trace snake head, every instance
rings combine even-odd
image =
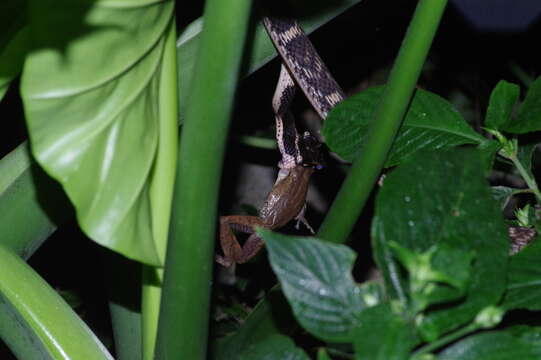
[[[321,152],[320,151],[321,143],[310,132],[306,131],[299,142],[299,148],[302,159],[301,165],[304,167],[313,167],[319,170],[323,168],[324,164]]]

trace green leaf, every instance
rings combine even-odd
[[[324,348],[322,348],[318,350],[317,356],[317,360],[332,360]]]
[[[5,46],[0,46],[0,99],[2,99],[6,92],[11,82],[19,73],[23,65],[28,45],[29,36],[28,27],[23,27],[17,31]]]
[[[530,177],[534,178],[532,171],[532,161],[535,151],[539,144],[537,143],[529,143],[531,144],[526,144],[518,146],[517,157],[518,159]]]
[[[500,209],[503,210],[507,205],[511,197],[515,194],[517,189],[512,188],[505,186],[492,186],[491,188],[491,192],[494,199],[499,203],[500,203]]]
[[[400,315],[393,313],[390,304],[381,304],[365,310],[360,314],[360,324],[355,333],[354,346],[356,354],[356,359],[363,360],[395,360],[408,359],[410,351],[418,342],[414,324],[405,320]]]
[[[410,105],[402,126],[387,159],[386,167],[397,165],[418,151],[425,150],[450,148],[462,144],[479,144],[486,140],[474,131],[448,102],[439,96],[424,90],[417,89]],[[365,140],[366,132],[377,104],[383,93],[385,87],[373,87],[343,101],[332,110],[325,122],[322,131],[328,146],[341,157],[352,162],[359,154],[360,146]]]
[[[0,235],[1,233],[0,244],[13,251],[23,258],[28,259],[41,244],[53,233],[57,226],[73,216],[73,210],[59,185],[47,176],[31,158],[28,142],[24,142],[0,161],[0,215]]]
[[[474,318],[481,309],[496,302],[504,291],[508,244],[507,233],[498,205],[493,199],[484,178],[478,152],[473,149],[458,149],[436,153],[422,153],[401,166],[386,177],[384,184],[376,200],[376,212],[377,220],[373,225],[375,255],[378,265],[382,270],[388,288],[396,290],[390,294],[405,303],[409,287],[404,284],[408,277],[395,265],[388,267],[389,253],[387,242],[393,241],[417,253],[424,253],[436,244],[446,244],[443,248],[474,255],[465,299],[455,304],[442,305],[425,313],[420,325],[425,337],[432,339]],[[445,259],[445,251],[440,255]],[[444,267],[444,262],[439,266]]]
[[[38,161],[50,175],[61,183],[76,209],[80,226],[90,238],[130,258],[156,265],[161,263],[154,242],[153,222],[156,212],[163,211],[152,203],[149,193],[154,182],[161,181],[160,176],[174,176],[174,156],[169,174],[153,173],[153,168],[167,155],[158,151],[162,138],[176,131],[176,119],[169,120],[161,107],[160,98],[166,96],[161,90],[162,58],[165,40],[173,15],[173,1],[148,3],[140,0],[124,1],[120,8],[107,2],[81,3],[64,8],[57,6],[55,0],[32,2],[31,32],[36,35],[33,46],[45,49],[31,53],[27,58],[22,79],[22,92],[33,153]],[[165,153],[176,154],[175,143]],[[167,131],[160,124],[170,121]],[[85,23],[76,17],[85,14]],[[69,51],[64,50],[69,40]]]
[[[509,265],[507,290],[500,306],[507,310],[518,309],[526,309],[536,311],[541,309],[541,268],[539,265],[539,260],[541,256],[541,241],[536,239],[517,254],[511,257]]]
[[[443,351],[438,355],[438,360],[513,360],[511,359],[532,360],[539,359],[541,347],[538,345],[534,346],[527,342],[506,332],[501,331],[499,332],[485,332],[468,337],[454,344]]]
[[[26,262],[9,250],[0,245],[0,261],[3,270],[0,274],[0,338],[5,341],[19,359],[37,360],[46,359],[63,360],[74,359],[113,359],[94,334],[69,306]]]
[[[212,359],[219,360],[228,360],[232,359],[244,350],[245,347],[255,345],[264,341],[269,337],[280,332],[284,333],[288,333],[294,330],[298,326],[292,313],[290,307],[282,293],[276,286],[267,294],[263,300],[259,302],[242,324],[242,327],[235,333],[226,337],[219,339],[213,344],[212,351],[213,354]],[[275,317],[270,316],[271,312],[280,314],[279,319]]]
[[[419,253],[410,250],[395,242],[390,242],[391,248],[409,274],[409,292],[412,300],[411,303],[412,312],[417,313],[432,304],[447,302],[462,297],[469,283],[470,270],[473,254],[451,247],[445,243],[437,243],[425,252]]]
[[[511,117],[516,103],[520,94],[520,88],[515,84],[510,83],[502,79],[495,87],[492,92],[490,98],[485,119],[485,127],[497,130],[505,128],[511,121]]]
[[[296,347],[291,339],[282,335],[276,334],[269,337],[259,343],[248,346],[243,351],[227,359],[236,360],[304,360],[311,360],[301,348]]]
[[[515,134],[522,134],[541,130],[541,77],[535,80],[530,86],[526,95],[524,102],[521,104],[514,122],[508,123],[502,130]]]
[[[261,229],[258,232],[265,241],[269,254],[271,265],[293,310],[294,314],[301,325],[312,334],[327,341],[340,342],[350,342],[353,338],[353,331],[358,324],[359,315],[362,310],[377,303],[380,294],[373,294],[373,288],[367,290],[357,286],[351,275],[351,270],[356,256],[354,252],[346,246],[331,244],[312,238],[290,237]]]
[[[484,170],[487,175],[491,173],[492,171],[495,159],[498,152],[502,147],[499,141],[486,139],[485,141],[481,143],[478,147],[480,154],[482,165]]]

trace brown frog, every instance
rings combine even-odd
[[[283,226],[293,219],[297,220],[297,229],[301,221],[313,233],[312,229],[304,218],[306,196],[310,177],[315,168],[321,168],[318,148],[320,144],[310,134],[305,134],[301,149],[304,161],[299,165],[292,168],[284,168],[280,169],[277,179],[259,212],[259,216],[245,216],[237,215],[220,217],[220,240],[223,256],[217,255],[215,260],[222,265],[228,267],[235,263],[244,263],[257,254],[264,245],[262,240],[255,232],[255,228],[259,226],[272,230]],[[250,235],[242,247],[233,233],[232,229]]]

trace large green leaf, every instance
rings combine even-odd
[[[459,149],[452,151],[419,154],[387,176],[376,200],[376,220],[373,225],[375,256],[389,288],[395,291],[390,294],[404,301],[411,286],[405,284],[407,277],[393,261],[388,262],[392,254],[387,243],[391,241],[420,254],[425,253],[438,245],[445,244],[447,248],[475,256],[472,263],[465,299],[452,304],[440,304],[437,309],[426,312],[420,323],[424,336],[431,339],[472,319],[484,307],[497,302],[505,286],[505,275],[509,245],[505,227],[498,205],[493,199],[489,188],[485,181],[478,153],[472,149]],[[445,257],[445,251],[439,257]]]
[[[395,360],[408,359],[410,351],[418,342],[415,332],[414,324],[405,320],[399,315],[394,313],[390,305],[386,303],[367,309],[360,314],[361,321],[354,340],[354,344],[356,355],[356,359],[363,360]]]
[[[541,76],[531,84],[529,88],[524,101],[519,108],[518,113],[514,121],[507,124],[503,129],[508,132],[516,134],[523,134],[529,132],[537,131],[541,130]]]
[[[541,268],[539,265],[539,261],[541,254],[541,242],[538,238],[517,254],[511,257],[509,265],[507,290],[501,305],[506,310],[516,309],[541,310]]]
[[[461,340],[440,353],[437,358],[439,360],[512,360],[516,359],[527,360],[532,360],[539,359],[541,347],[538,345],[514,336],[510,333],[501,331],[502,332],[487,332],[474,335]],[[536,336],[539,337],[539,331]]]
[[[37,160],[51,176],[59,180],[75,207],[80,226],[92,239],[131,258],[155,265],[161,263],[154,242],[152,225],[156,211],[163,211],[151,205],[150,189],[160,176],[173,176],[172,171],[167,174],[152,171],[160,159],[157,155],[160,140],[176,130],[176,122],[166,118],[160,104],[162,93],[160,76],[164,70],[161,65],[165,39],[173,17],[173,1],[125,0],[120,7],[113,1],[97,1],[92,6],[87,3],[78,3],[60,8],[54,0],[33,2],[31,7],[30,28],[34,36],[33,47],[40,50],[31,52],[26,61],[22,81],[22,93],[33,152]],[[73,18],[85,12],[85,22]],[[176,154],[173,143],[167,152]],[[160,123],[168,121],[170,126],[161,127]],[[174,157],[169,167],[174,169]]]
[[[465,121],[459,113],[445,100],[437,95],[417,88],[410,105],[403,124],[391,149],[385,165],[387,167],[399,164],[417,151],[448,148],[463,144],[478,144],[486,141],[483,137],[475,132]],[[374,111],[384,91],[383,86],[368,89],[343,101],[332,110],[324,124],[322,133],[325,137],[328,146],[339,155],[348,161],[352,161],[358,157],[361,145],[365,141],[366,133]]]
[[[374,286],[360,287],[354,281],[351,275],[351,269],[356,256],[354,252],[346,246],[327,243],[313,238],[289,237],[261,229],[259,233],[264,239],[268,249],[271,265],[279,280],[285,294],[299,323],[308,331],[318,337],[327,341],[342,342],[349,342],[353,340],[353,332],[359,322],[359,315],[363,309],[377,304],[380,300],[380,293]]]
[[[487,110],[485,122],[485,126],[495,130],[499,130],[506,127],[511,121],[511,117],[516,103],[520,94],[520,89],[517,85],[501,80],[492,91]]]

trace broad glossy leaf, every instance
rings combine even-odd
[[[520,94],[520,88],[515,84],[510,83],[504,80],[501,80],[492,91],[490,98],[485,120],[485,127],[497,130],[504,128],[512,121],[511,117],[516,103]]]
[[[521,105],[514,121],[507,124],[503,129],[505,131],[516,134],[523,134],[529,132],[537,131],[541,130],[541,78],[538,78],[530,85],[524,101]]]
[[[505,310],[520,309],[526,309],[536,311],[541,309],[541,268],[538,261],[541,257],[541,243],[539,237],[517,254],[511,257],[509,265],[507,290],[501,305]]]
[[[264,238],[269,254],[271,265],[277,277],[299,323],[308,331],[318,337],[327,341],[342,342],[352,342],[353,331],[358,324],[360,312],[370,306],[377,305],[381,296],[375,287],[365,288],[359,287],[354,281],[351,275],[351,270],[356,256],[354,252],[346,246],[331,244],[312,238],[291,237],[260,229],[258,233]]]
[[[532,360],[539,359],[540,351],[541,346],[532,344],[507,332],[501,331],[497,332],[487,332],[481,333],[464,338],[446,349],[439,354],[437,360],[511,360],[515,359],[528,360]]]
[[[415,328],[414,324],[405,320],[399,315],[394,313],[388,303],[380,304],[365,310],[360,315],[360,324],[355,333],[354,346],[357,360],[395,360],[408,359],[410,351],[418,342],[418,338],[415,334]]]
[[[388,287],[395,290],[392,295],[404,301],[409,287],[405,285],[406,274],[399,271],[395,263],[392,268],[386,263],[390,257],[387,242],[393,241],[416,252],[423,253],[436,244],[443,243],[450,248],[474,255],[465,299],[459,302],[439,307],[426,313],[421,324],[425,336],[429,338],[435,337],[470,320],[484,307],[496,303],[504,290],[507,259],[508,242],[506,229],[497,203],[493,200],[490,190],[484,178],[478,152],[473,149],[457,149],[453,151],[432,152],[419,154],[387,176],[376,200],[376,211],[377,221],[373,224],[375,256],[379,266],[383,271]]]
[[[486,140],[469,126],[458,112],[444,99],[430,92],[418,89],[415,93],[403,123],[387,159],[386,167],[397,165],[420,150],[430,150],[450,148],[462,144],[478,144]],[[345,100],[333,109],[326,120],[322,131],[328,146],[341,157],[352,162],[358,155],[375,108],[384,91],[384,87],[373,87]]]
[[[79,2],[62,7],[50,0],[31,3],[31,30],[36,35],[33,47],[42,49],[29,54],[25,66],[22,81],[22,91],[33,153],[38,161],[50,175],[61,183],[76,209],[80,227],[94,240],[133,259],[152,264],[160,264],[153,237],[152,218],[157,209],[151,205],[150,190],[161,174],[154,174],[153,169],[160,160],[157,156],[160,135],[160,122],[166,121],[159,107],[162,57],[165,39],[173,16],[173,2],[136,0],[124,1],[120,7],[115,1]],[[176,120],[169,125],[169,132],[176,132]],[[84,18],[76,18],[84,13]]]

